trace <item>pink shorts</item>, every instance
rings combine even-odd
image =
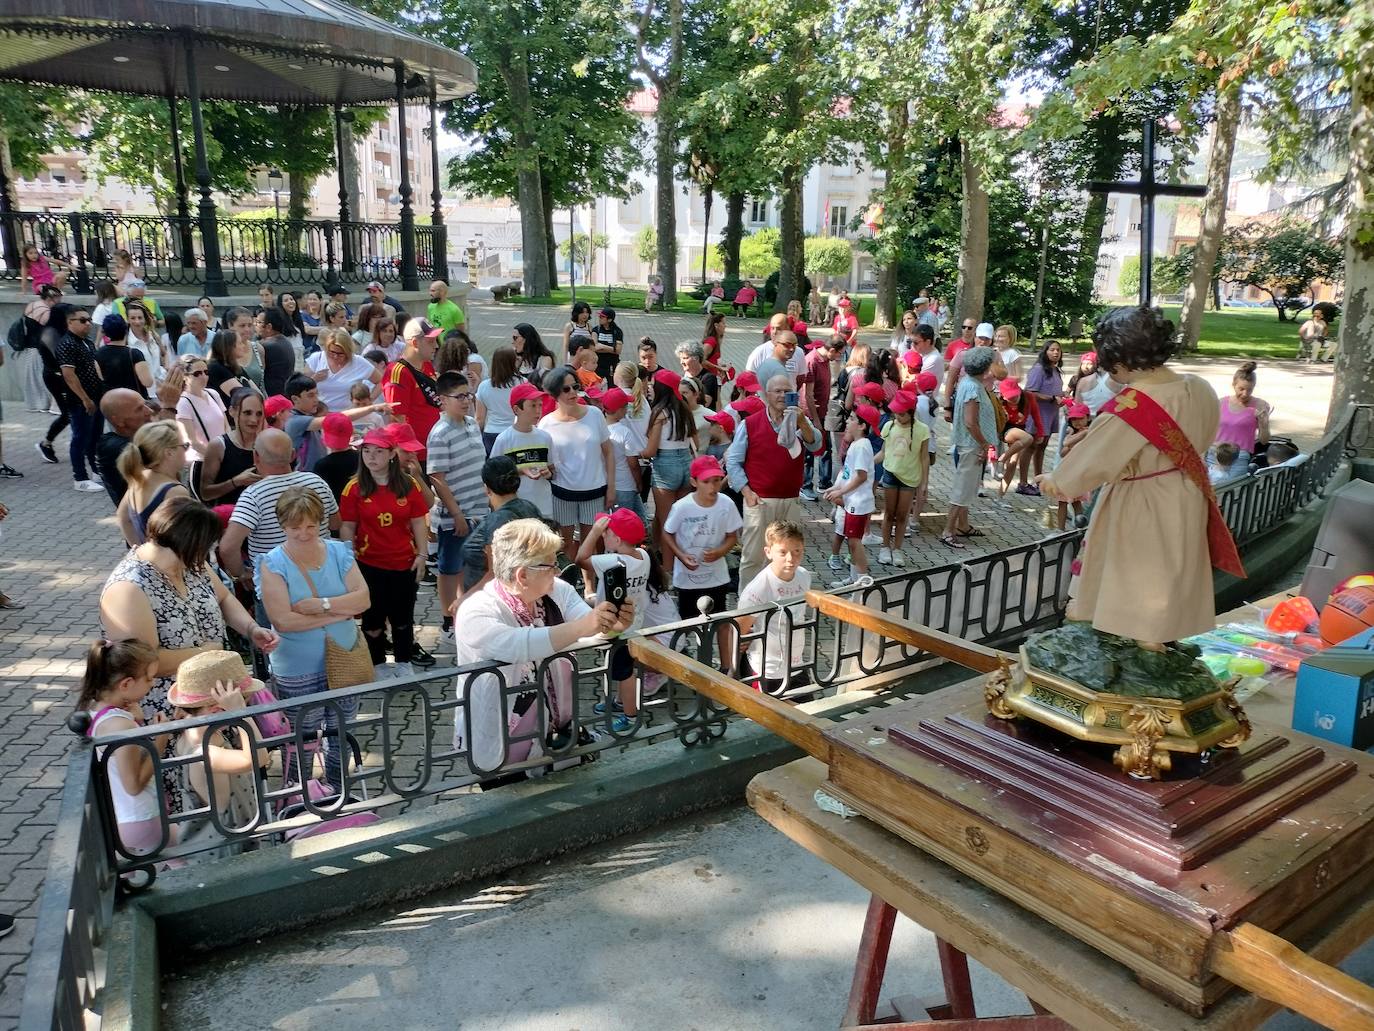
[[[835,517],[835,534],[847,540],[862,539],[866,533],[871,519],[871,514],[853,514],[847,513],[841,508],[837,507]]]

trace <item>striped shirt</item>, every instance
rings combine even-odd
[[[286,474],[269,476],[246,488],[235,505],[229,521],[248,527],[247,547],[250,557],[257,558],[285,542],[285,534],[276,517],[276,502],[291,487],[304,487],[313,491],[320,499],[324,507],[326,519],[320,525],[321,538],[329,538],[328,517],[338,513],[339,507],[330,489],[323,479],[313,473],[297,471]]]
[[[486,456],[483,440],[475,419],[467,417],[460,423],[443,416],[434,426],[427,437],[426,472],[443,474],[447,485],[469,525],[491,511],[481,476]],[[441,498],[437,496],[432,511],[432,524],[436,530],[453,530],[455,521]]]

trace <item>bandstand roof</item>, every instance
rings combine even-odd
[[[476,68],[466,57],[338,0],[63,0],[57,4],[18,0],[0,0],[0,79],[144,95],[187,97],[185,40],[191,40],[202,98],[307,105],[395,103],[395,61],[405,62],[409,96],[427,98],[432,77],[440,100],[462,96],[476,89]]]

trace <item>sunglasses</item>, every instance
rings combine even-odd
[[[576,391],[576,385],[570,381],[566,381],[559,390],[560,394],[575,393]]]
[[[524,567],[529,570],[557,570],[558,568],[557,564],[553,563],[546,563],[542,564],[532,564]]]
[[[208,376],[208,371],[203,369],[190,373],[191,377],[195,378],[206,377]]]

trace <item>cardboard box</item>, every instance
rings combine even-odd
[[[1374,627],[1335,647],[1329,648],[1304,660],[1298,670],[1292,721],[1293,729],[1343,745],[1364,750],[1374,746]]]

